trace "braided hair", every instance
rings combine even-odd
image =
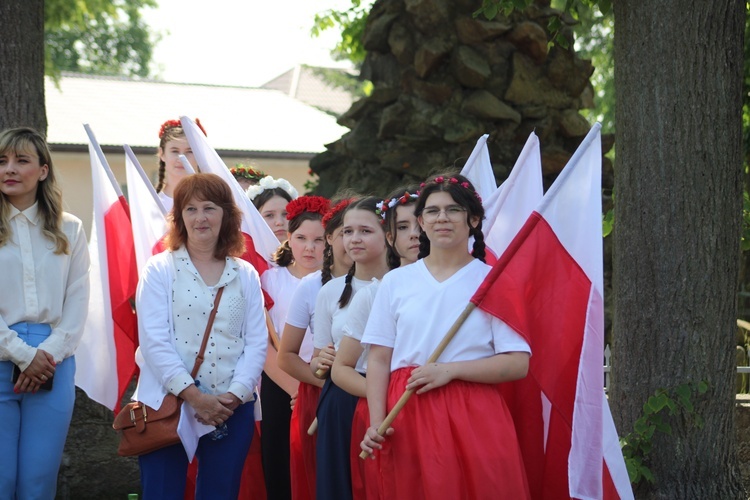
[[[343,216],[350,211],[354,209],[368,211],[377,217],[380,222],[382,220],[378,212],[378,207],[382,200],[373,196],[369,196],[360,199],[349,204],[343,212],[342,219],[343,224]],[[356,268],[356,262],[350,268],[345,278],[345,286],[339,299],[338,303],[340,308],[345,307],[349,302],[353,293],[352,280],[354,276]]]
[[[423,212],[427,198],[435,192],[447,192],[457,204],[466,209],[467,223],[470,230],[470,236],[474,237],[472,256],[485,263],[486,248],[482,231],[482,222],[485,214],[481,199],[471,182],[465,177],[456,173],[446,173],[432,177],[426,182],[422,184],[420,193],[415,210],[415,214],[418,218]],[[430,254],[430,242],[425,231],[420,236],[420,244],[419,259],[424,258]],[[471,220],[473,216],[479,219],[476,227],[472,227]]]
[[[339,228],[343,225],[343,218],[346,207],[356,198],[344,196],[337,199],[332,200],[330,210],[323,218],[325,244],[323,265],[321,273],[322,285],[333,279],[332,271],[334,266],[334,258],[333,247],[328,241],[328,237],[332,235]]]

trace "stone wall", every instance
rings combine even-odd
[[[355,103],[338,121],[352,130],[311,161],[312,168],[320,177],[319,193],[331,196],[338,188],[346,186],[362,193],[384,194],[398,185],[422,180],[434,171],[462,167],[480,135],[489,134],[488,146],[496,176],[501,181],[507,177],[529,134],[534,130],[540,139],[545,180],[548,186],[568,160],[591,126],[578,112],[593,105],[593,92],[589,81],[593,68],[589,61],[580,59],[573,51],[555,46],[549,49],[546,27],[550,18],[561,14],[543,1],[509,18],[501,17],[488,21],[471,16],[482,2],[466,0],[378,0],[374,4],[365,29],[364,44],[368,54],[360,76],[373,82],[373,94]],[[611,164],[605,159],[604,186],[611,187],[613,183]],[[605,136],[603,147],[605,153],[611,148],[613,137]],[[562,31],[571,37],[569,28]]]

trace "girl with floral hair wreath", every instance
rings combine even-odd
[[[323,262],[324,234],[322,220],[329,207],[329,200],[319,196],[303,196],[290,201],[285,208],[288,224],[288,236],[272,257],[278,266],[265,271],[261,277],[262,286],[274,299],[274,306],[268,311],[275,331],[282,333],[291,300],[303,277],[320,270]],[[290,401],[297,393],[298,382],[277,366],[277,346],[269,344],[261,385],[261,401],[263,416],[261,423],[261,449],[266,487],[269,498],[290,498],[290,447],[289,443],[291,414]],[[303,348],[303,355],[312,356],[312,343],[310,339]]]
[[[157,155],[159,162],[158,178],[156,190],[165,208],[169,211],[173,205],[173,193],[179,181],[183,179],[188,173],[179,157],[183,155],[190,161],[192,166],[198,169],[190,144],[189,144],[180,120],[166,120],[161,126],[158,135],[160,140]],[[195,122],[205,135],[205,131],[201,125],[200,120],[196,118]]]
[[[423,185],[414,211],[422,229],[420,259],[415,264],[395,270],[383,277],[361,342],[370,346],[366,389],[371,423],[361,443],[361,450],[375,455],[382,473],[383,498],[496,498],[499,491],[506,498],[529,498],[529,489],[513,422],[500,390],[499,383],[525,377],[531,350],[523,338],[497,318],[478,310],[469,315],[436,363],[424,364],[492,268],[483,263],[484,247],[481,231],[484,209],[472,184],[458,173],[434,176]],[[383,437],[378,434],[377,429],[405,389],[416,391]],[[475,236],[473,255],[468,250],[469,236]]]
[[[346,275],[335,279],[323,286],[316,300],[315,331],[314,344],[317,352],[315,369],[327,375],[335,358],[343,337],[343,328],[349,315],[351,299],[374,279],[380,279],[389,270],[384,224],[378,211],[382,198],[366,197],[350,204],[344,213],[343,234],[343,243],[354,264]],[[323,387],[318,405],[318,438],[316,450],[317,477],[316,482],[317,498],[332,498],[343,499],[352,498],[350,450],[352,421],[358,398],[339,387],[329,378]]]
[[[298,191],[286,180],[281,178],[275,179],[271,176],[266,176],[261,178],[257,185],[253,185],[247,188],[246,193],[253,204],[258,210],[265,221],[277,237],[281,244],[287,239],[288,223],[286,205],[290,202],[298,197]]]
[[[281,341],[278,358],[278,366],[300,382],[297,399],[293,409],[290,432],[292,491],[293,499],[315,499],[316,481],[316,462],[315,458],[316,434],[308,435],[308,429],[314,420],[321,388],[324,381],[314,376],[310,367],[311,359],[300,354],[304,342],[314,336],[314,321],[316,298],[322,286],[334,277],[345,275],[352,263],[345,251],[341,235],[344,210],[354,199],[350,193],[339,195],[342,201],[335,202],[323,219],[326,242],[323,269],[319,272],[313,273],[303,278],[292,299]]]
[[[368,427],[369,411],[367,406],[365,381],[367,349],[360,343],[380,281],[374,281],[358,293],[351,299],[350,310],[343,331],[343,336],[330,373],[334,383],[358,399],[351,426],[350,462],[351,468],[352,493],[354,499],[365,499],[380,500],[382,493],[381,477],[376,462],[359,460],[359,441]],[[405,266],[413,263],[417,260],[419,252],[419,238],[421,231],[414,212],[418,196],[418,185],[397,188],[377,206],[386,232],[386,236],[389,267],[393,268]]]

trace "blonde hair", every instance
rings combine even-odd
[[[62,192],[57,182],[49,149],[45,140],[35,129],[24,127],[5,130],[0,135],[0,156],[10,153],[16,155],[20,152],[34,150],[38,156],[40,165],[48,165],[48,176],[43,180],[39,181],[36,194],[36,201],[38,205],[38,212],[43,220],[42,229],[43,234],[55,243],[55,254],[70,254],[69,242],[62,230]],[[5,195],[0,195],[0,246],[4,245],[10,240],[11,229],[9,217],[11,204]]]

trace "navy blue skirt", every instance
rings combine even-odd
[[[318,499],[330,499],[345,500],[352,499],[351,470],[350,461],[352,420],[359,398],[348,393],[334,384],[329,377],[326,381],[321,393],[317,413],[318,425],[316,451],[316,495]]]

